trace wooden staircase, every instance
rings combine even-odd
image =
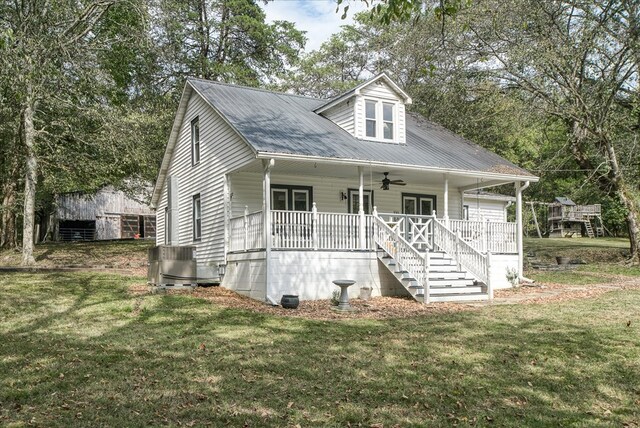
[[[590,220],[588,219],[584,221],[585,229],[589,238],[595,238],[595,235],[593,227]]]
[[[443,252],[430,252],[422,254],[428,259],[429,302],[463,302],[489,300],[485,284],[479,284],[467,271],[459,270],[455,261]],[[406,270],[390,255],[386,251],[379,249],[378,258],[404,287],[414,299],[420,302],[425,302],[425,285],[415,278]]]

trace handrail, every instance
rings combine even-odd
[[[408,272],[424,289],[424,302],[429,303],[429,265],[428,251],[424,256],[413,246],[402,237],[398,228],[392,228],[380,217],[375,212],[373,216],[374,226],[374,239],[377,245],[393,257],[400,267]]]
[[[492,295],[490,284],[489,266],[491,253],[489,252],[485,255],[463,240],[459,232],[455,233],[438,220],[434,219],[434,245],[454,258],[460,268],[463,268],[475,275],[478,279],[486,284],[489,289],[490,299]]]

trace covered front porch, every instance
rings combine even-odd
[[[309,275],[323,277],[323,282],[355,274],[352,268],[369,278],[364,282],[375,283],[381,295],[388,289],[402,294],[402,287],[383,286],[393,281],[392,276],[380,269],[381,254],[391,259],[422,286],[424,301],[428,301],[429,261],[437,253],[445,253],[460,272],[469,272],[467,276],[483,283],[489,295],[492,277],[494,286],[504,286],[507,266],[517,272],[521,267],[521,222],[471,221],[463,219],[465,210],[462,193],[467,190],[512,183],[516,186],[516,216],[521,219],[523,186],[520,181],[496,180],[491,177],[450,172],[436,172],[389,166],[359,165],[344,165],[314,161],[265,160],[248,166],[227,176],[225,182],[225,232],[227,273],[232,272],[226,282],[251,281],[264,283],[264,294],[276,300],[279,292],[301,294],[292,284],[310,281]],[[401,180],[406,185],[394,184],[384,186],[385,171],[391,180]],[[325,293],[308,293],[302,298],[326,298]],[[283,280],[282,275],[294,276],[295,280]],[[273,289],[273,284],[281,284],[277,291]],[[240,274],[234,268],[245,269]],[[492,260],[495,268],[490,272]]]

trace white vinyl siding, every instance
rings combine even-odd
[[[352,135],[355,135],[354,106],[355,100],[352,98],[322,113],[322,115],[333,122]]]
[[[475,221],[482,220],[498,221],[502,222],[507,221],[505,209],[508,202],[473,198],[471,197],[465,196],[464,203],[468,206],[469,220]]]
[[[177,177],[179,185],[178,198],[178,244],[183,245],[192,245],[192,197],[197,194],[201,194],[201,240],[196,243],[199,269],[204,265],[211,266],[224,260],[224,239],[225,235],[224,216],[224,174],[245,165],[255,159],[253,152],[231,127],[198,95],[194,91],[190,97],[167,174]],[[195,117],[199,117],[199,124],[201,164],[199,168],[191,168],[191,122]],[[157,210],[157,243],[162,244],[164,240],[164,211],[167,205],[167,182],[165,180]]]

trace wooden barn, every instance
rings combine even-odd
[[[156,234],[155,214],[148,205],[140,202],[140,198],[129,197],[123,192],[110,187],[106,187],[94,194],[88,194],[80,192],[61,194],[56,196],[56,208],[53,221],[54,229],[54,240],[63,241],[80,241],[143,238],[155,238]]]

